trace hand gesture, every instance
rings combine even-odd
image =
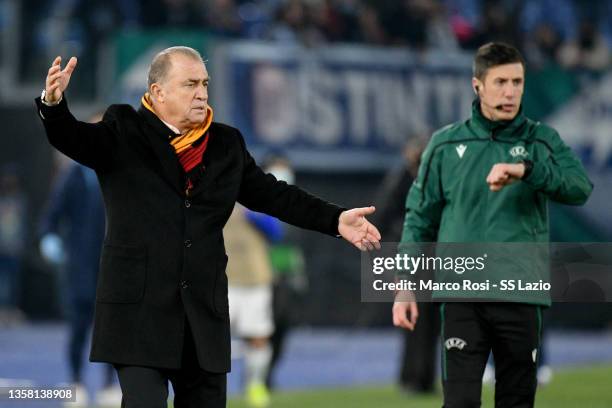
[[[525,171],[525,165],[522,163],[515,164],[499,163],[494,165],[486,179],[486,181],[489,185],[490,190],[495,192],[499,191],[504,187],[522,178]]]
[[[46,102],[52,104],[57,103],[61,98],[63,93],[69,84],[70,78],[77,64],[77,58],[72,56],[62,71],[61,66],[61,57],[57,56],[53,62],[48,72],[45,85],[46,92],[45,99]]]
[[[375,209],[372,205],[371,207],[357,208],[342,212],[339,218],[338,233],[346,240],[354,245],[362,251],[380,249],[380,242],[381,236],[377,228],[366,219],[365,216],[374,213]]]

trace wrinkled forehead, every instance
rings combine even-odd
[[[204,62],[195,57],[177,53],[170,56],[170,68],[168,72],[168,78],[180,80],[185,80],[189,79],[202,81],[203,80],[208,79],[208,73]]]
[[[484,77],[484,81],[489,81],[499,79],[513,80],[518,79],[524,79],[525,74],[523,64],[516,62],[518,63],[513,63],[494,66],[487,69]]]

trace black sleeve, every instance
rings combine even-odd
[[[79,121],[70,113],[65,96],[57,106],[48,106],[43,104],[40,97],[35,100],[39,114],[46,132],[50,144],[72,159],[88,167],[99,170],[104,168],[110,160],[117,131],[116,119],[112,107],[107,110],[101,122],[95,123],[88,123]]]
[[[268,214],[295,226],[320,232],[334,236],[338,235],[338,220],[340,213],[346,209],[329,203],[295,186],[290,185],[283,181],[278,181],[273,175],[264,173],[247,150],[243,138],[239,136],[244,162],[244,170],[238,200],[243,205],[251,210]]]

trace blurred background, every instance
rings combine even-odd
[[[215,120],[240,128],[253,155],[260,161],[273,151],[286,157],[297,185],[346,207],[376,204],[384,241],[397,241],[403,199],[410,183],[398,184],[398,177],[412,166],[434,129],[469,116],[473,93],[470,86],[472,57],[477,46],[498,39],[519,47],[527,60],[526,90],[523,102],[526,115],[555,127],[585,163],[596,189],[584,208],[550,206],[552,241],[607,242],[612,233],[612,0],[243,0],[0,0],[0,118],[4,127],[0,141],[0,386],[17,381],[50,384],[70,381],[66,359],[66,264],[54,243],[45,257],[41,252],[42,232],[57,185],[69,161],[53,151],[47,142],[32,100],[40,94],[49,64],[56,55],[80,58],[66,96],[76,117],[86,120],[112,103],[138,104],[146,85],[147,66],[157,51],[176,44],[198,48],[208,63]],[[439,406],[440,397],[398,392],[404,335],[391,327],[390,303],[360,303],[359,255],[345,243],[287,226],[282,244],[293,249],[275,254],[276,285],[285,288],[286,328],[285,346],[273,374],[274,387],[281,393],[272,404],[302,406],[400,406],[415,397],[416,406]],[[595,407],[612,407],[611,391],[597,387],[598,381],[612,376],[612,306],[608,303],[586,304],[557,304],[547,312],[547,359],[555,374],[539,406],[566,406],[567,398]],[[95,367],[86,369],[84,382],[93,393],[101,387],[103,373]],[[592,390],[567,391],[574,378],[591,378]],[[334,389],[360,385],[354,401]],[[229,377],[232,396],[241,388],[238,373]],[[316,394],[319,388],[331,388],[330,394]],[[237,357],[235,373],[241,370]]]

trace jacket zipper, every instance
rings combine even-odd
[[[496,141],[495,136],[496,130],[494,129],[493,128],[490,132],[490,140],[492,141]]]
[[[489,223],[488,224],[489,214],[489,196],[492,192],[487,188],[487,192],[485,198],[485,212],[484,210],[485,218],[483,235],[484,237],[484,241],[488,241],[488,230],[487,232],[486,227]],[[495,147],[491,144],[496,141],[495,136],[496,131],[493,128],[490,132],[489,145],[491,148]]]

